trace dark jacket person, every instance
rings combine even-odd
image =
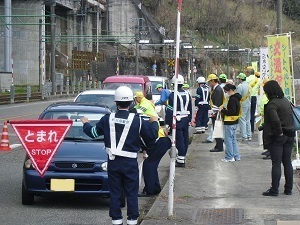
[[[271,155],[272,165],[272,184],[270,189],[262,193],[265,196],[278,196],[278,192],[279,184],[281,176],[281,163],[283,164],[285,179],[284,193],[289,196],[292,192],[293,184],[293,170],[291,160],[291,154],[294,141],[295,133],[293,130],[294,126],[292,117],[291,104],[288,99],[285,98],[282,90],[278,83],[274,80],[270,80],[265,84],[263,88],[265,93],[269,100],[269,102],[265,105],[264,110],[264,127],[263,132],[264,144],[269,150]]]
[[[240,157],[238,145],[236,137],[236,133],[238,124],[239,117],[241,116],[241,106],[240,101],[243,97],[238,93],[236,93],[236,86],[232,84],[226,84],[223,88],[225,93],[229,98],[228,103],[226,109],[221,106],[219,110],[221,111],[224,116],[224,132],[225,136],[224,140],[225,144],[225,158],[221,160],[224,162],[228,162],[239,161]]]

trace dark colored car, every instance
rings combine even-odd
[[[97,195],[95,196],[109,197],[108,179],[107,170],[107,155],[104,146],[103,137],[92,139],[83,133],[82,124],[80,118],[84,116],[87,117],[92,125],[99,121],[102,116],[111,112],[107,106],[99,105],[92,103],[83,103],[70,102],[66,103],[55,103],[48,106],[41,114],[39,120],[48,119],[72,119],[73,123],[56,153],[43,177],[36,171],[30,159],[26,156],[23,167],[22,194],[22,204],[27,205],[34,204],[34,196],[48,196],[54,194]],[[54,183],[58,181],[63,181],[70,178],[74,184],[74,191],[55,191]]]

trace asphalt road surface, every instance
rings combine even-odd
[[[112,223],[108,213],[109,209],[109,198],[87,197],[53,197],[49,198],[35,197],[35,204],[31,206],[22,206],[21,199],[22,165],[24,160],[25,152],[21,146],[18,139],[10,125],[8,125],[9,137],[10,144],[13,149],[10,151],[0,151],[0,216],[0,225],[47,225],[51,224],[58,225],[107,225]],[[72,101],[72,99],[59,99],[59,100],[35,102],[33,103],[25,103],[0,106],[0,126],[2,134],[2,126],[4,121],[8,120],[37,119],[40,113],[51,103],[59,101]],[[141,216],[147,211],[155,198],[139,198],[139,205]],[[160,167],[160,173],[162,180],[165,180],[168,174],[168,156],[166,154],[163,166]],[[123,215],[126,219],[126,208],[123,208]]]

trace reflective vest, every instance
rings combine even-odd
[[[182,92],[178,92],[178,96],[180,104],[180,109],[182,110],[178,111],[177,110],[177,114],[176,118],[179,122],[181,119],[182,118],[187,117],[190,113],[190,111],[188,109],[189,102],[189,98],[190,94],[186,91]],[[182,95],[185,95],[186,96],[186,100],[185,105],[183,101]]]
[[[243,97],[242,98],[240,101],[242,103],[249,98],[251,93],[251,89],[249,85],[248,87],[248,91],[247,94]]]
[[[110,134],[111,144],[111,148],[106,148],[106,151],[109,156],[109,160],[114,160],[116,155],[117,156],[121,156],[129,158],[137,158],[137,153],[135,152],[131,152],[122,150],[123,147],[125,142],[131,125],[135,114],[131,113],[129,115],[127,119],[117,118],[115,118],[115,113],[111,113],[109,117]],[[119,141],[118,145],[116,145],[116,138],[115,123],[124,124],[124,128]]]
[[[200,87],[202,91],[202,97],[202,101],[200,101],[199,100],[198,105],[204,105],[209,104],[208,99],[209,95],[209,91],[208,88],[206,88]],[[200,98],[201,97],[200,95],[196,95],[197,98]]]
[[[142,98],[140,103],[135,106],[136,109],[140,109],[144,115],[151,116],[156,116],[156,117],[158,116],[156,112],[155,111],[155,105],[150,101],[144,97],[145,98]]]

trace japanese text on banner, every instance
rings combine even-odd
[[[290,56],[289,37],[287,36],[271,36],[273,37],[268,37],[268,43],[269,65],[269,76],[271,80],[276,80],[282,88],[285,95],[289,100],[291,100],[293,96],[292,95],[292,80],[290,66],[290,59],[289,54]]]

